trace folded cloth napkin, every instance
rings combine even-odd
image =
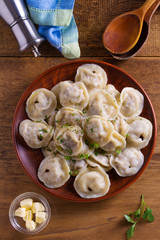
[[[72,59],[80,57],[80,50],[78,42],[78,31],[77,26],[75,20],[73,16],[73,9],[75,0],[26,0],[30,14],[31,18],[35,24],[39,25],[38,31],[41,36],[49,41],[51,45],[58,49],[66,58]]]

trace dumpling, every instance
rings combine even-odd
[[[121,116],[125,118],[129,118],[134,117],[140,115],[143,109],[144,103],[144,98],[142,94],[137,90],[131,87],[125,87],[122,91],[120,96],[121,104],[120,112]]]
[[[83,109],[88,105],[89,97],[87,89],[83,83],[81,82],[74,83],[67,82],[62,85],[61,86],[60,95],[59,93],[60,104],[64,107],[69,107],[78,109],[82,110]]]
[[[58,152],[56,148],[53,140],[51,140],[47,146],[42,148],[42,152],[45,157],[51,156],[49,155],[55,156],[59,153]]]
[[[84,64],[79,67],[78,66],[77,72],[75,78],[75,82],[83,82],[89,91],[90,90],[94,88],[99,88],[103,89],[107,83],[108,80],[106,72],[98,65],[94,64]]]
[[[59,155],[55,156],[49,156],[44,159],[40,164],[38,171],[38,177],[44,184],[46,186],[50,188],[58,188],[65,184],[70,177],[69,172],[69,167],[66,161],[63,156]]]
[[[36,121],[37,120],[43,120],[47,118],[51,115],[52,111],[56,109],[57,105],[57,103],[56,96],[50,91],[44,88],[40,88],[32,92],[32,93],[28,99],[27,98],[26,107],[26,111],[29,118]]]
[[[107,172],[111,170],[112,168],[112,166],[110,164],[110,159],[113,158],[113,155],[110,154],[106,155],[98,153],[94,154],[96,153],[92,153],[89,158],[89,159],[86,160],[89,165],[93,167],[95,166],[99,166],[103,168],[105,172]]]
[[[147,146],[151,138],[152,134],[152,125],[150,121],[146,119],[141,117],[136,117],[138,118],[130,119],[127,121],[129,124],[129,130],[127,136],[127,141],[130,145],[131,146],[135,147],[139,149],[143,148]]]
[[[144,162],[144,157],[140,150],[138,150],[135,148],[126,148],[126,149],[115,157],[115,159],[112,159],[110,162],[111,166],[115,169],[118,175],[124,177],[135,175],[139,170],[142,166]]]
[[[70,175],[73,176],[77,176],[79,172],[83,169],[87,167],[87,164],[85,160],[81,160],[77,161],[75,160],[67,159],[68,164],[70,169]]]
[[[55,95],[57,99],[58,105],[60,104],[59,100],[59,96],[61,89],[62,85],[63,85],[67,83],[74,83],[70,80],[65,80],[67,81],[62,81],[56,84],[51,90],[51,93],[52,91]]]
[[[106,151],[111,152],[113,152],[117,150],[121,150],[125,148],[126,146],[126,141],[124,137],[114,130],[107,144],[106,144],[102,147],[101,148]]]
[[[95,141],[98,145],[100,147],[104,146],[109,140],[111,135],[113,131],[113,127],[112,123],[111,123],[107,120],[99,116],[93,116],[90,118],[86,118],[83,123],[83,127],[87,138],[92,142],[90,143],[95,143]]]
[[[19,130],[20,135],[22,136],[29,147],[34,148],[39,148],[47,146],[53,135],[54,131],[53,127],[49,125],[44,122],[34,122],[30,120],[26,119],[27,120],[24,120],[20,123]]]
[[[94,150],[94,147],[93,149],[89,149],[89,148],[85,143],[83,139],[83,130],[78,126],[71,126],[65,125],[67,126],[61,126],[55,130],[54,138],[55,144],[56,147],[59,152],[65,156],[74,157],[75,160],[79,160],[87,158]]]
[[[105,90],[115,97],[115,98],[117,102],[117,104],[120,104],[120,92],[114,87],[115,86],[111,84],[107,84],[105,88]]]
[[[49,118],[47,119],[47,123],[50,125],[55,127],[56,123],[55,125],[55,118],[57,113],[58,112],[54,110],[51,114]]]
[[[97,167],[91,168],[93,167],[89,167],[85,169],[80,171],[78,175],[76,177],[74,183],[74,187],[77,193],[83,198],[95,198],[103,196],[109,191],[110,185],[110,180],[108,175],[101,167]]]
[[[90,92],[89,97],[89,104],[88,111],[90,115],[99,115],[109,120],[114,120],[116,117],[118,113],[119,109],[119,107],[117,103],[115,98],[109,93],[103,90],[94,90]]]
[[[120,116],[117,116],[115,120],[112,121],[112,123],[114,127],[115,131],[116,131],[125,138],[126,138],[126,137],[128,133],[129,128],[129,124],[127,123],[125,119]]]
[[[82,115],[82,111],[72,108],[68,107],[63,107],[65,108],[61,108],[57,113],[56,116],[55,121],[57,125],[66,125],[64,124],[72,125],[76,125],[81,126],[82,124],[82,119],[83,119]]]

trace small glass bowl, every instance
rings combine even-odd
[[[49,222],[51,215],[51,211],[50,206],[48,202],[44,197],[39,194],[32,192],[26,192],[16,197],[12,202],[9,209],[9,218],[12,225],[16,230],[22,233],[27,234],[35,234],[41,231],[46,227]],[[18,209],[20,206],[20,201],[25,200],[23,199],[29,198],[33,199],[33,202],[39,202],[43,204],[45,209],[46,214],[46,218],[44,222],[40,224],[37,224],[35,230],[29,231],[25,226],[25,222],[23,219],[23,218],[15,216],[14,214],[16,209]]]

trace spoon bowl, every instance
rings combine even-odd
[[[160,4],[160,0],[157,0],[148,11],[145,16],[142,28],[142,31],[138,40],[138,41],[134,47],[129,51],[125,53],[121,54],[115,54],[111,52],[110,53],[115,59],[122,60],[126,60],[132,57],[137,54],[138,51],[142,48],[146,41],[148,37],[150,30],[150,22],[153,15],[156,10]]]
[[[103,43],[106,49],[107,49],[113,54],[120,55],[130,51],[136,44],[138,41],[140,37],[142,31],[144,19],[147,12],[157,0],[146,0],[146,2],[138,9],[121,15],[112,20],[106,28],[103,35]]]

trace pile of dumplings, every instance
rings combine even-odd
[[[130,87],[126,87],[120,92],[111,84],[107,84],[108,80],[106,72],[99,66],[95,64],[85,64],[78,67],[75,78],[75,82],[68,80],[59,83],[50,90],[43,88],[35,90],[28,98],[26,104],[26,111],[29,119],[24,120],[20,123],[19,130],[20,134],[24,139],[28,146],[35,149],[41,148],[44,155],[44,158],[40,164],[37,175],[40,181],[49,188],[58,188],[64,185],[68,181],[71,176],[75,177],[73,185],[75,190],[81,198],[95,198],[103,196],[109,191],[111,183],[109,177],[108,172],[113,168],[119,176],[124,177],[131,176],[137,173],[144,163],[144,157],[140,149],[147,147],[152,135],[152,125],[150,121],[140,116],[144,105],[144,96],[137,90]]]

